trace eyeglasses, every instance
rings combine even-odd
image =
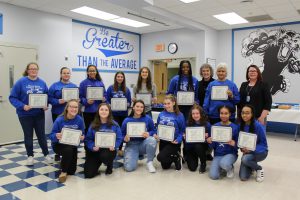
[[[94,70],[89,70],[88,72],[93,73],[97,72]]]
[[[247,71],[253,73],[254,72],[258,72],[255,70],[251,70]]]
[[[38,71],[38,68],[30,68],[32,69],[28,69],[28,71]]]

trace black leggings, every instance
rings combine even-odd
[[[182,144],[174,144],[170,142],[166,141],[160,140],[159,149],[159,153],[157,156],[157,160],[160,162],[163,169],[169,169],[171,166],[171,164],[179,159],[180,151],[180,145]]]
[[[56,154],[62,155],[61,164],[61,171],[68,174],[68,175],[72,175],[76,172],[77,162],[77,148],[78,147],[69,145],[63,144],[55,144],[54,146],[53,144],[53,149]]]
[[[197,144],[192,144],[192,145],[186,148],[186,153],[185,157],[186,159],[187,165],[190,171],[194,171],[197,169],[199,161],[198,160],[199,157],[200,159],[201,164],[205,164],[206,166],[206,154],[207,146],[209,146],[205,143],[195,143]]]
[[[101,149],[97,152],[93,152],[89,151],[87,155],[86,160],[84,166],[84,172],[85,178],[91,178],[95,177],[98,173],[98,170],[102,163],[104,163],[107,167],[107,169],[112,169],[113,167],[113,161],[116,156],[116,151],[111,151],[108,149]]]
[[[83,115],[85,127],[85,134],[86,134],[90,125],[94,119],[96,113],[91,113],[83,112]]]

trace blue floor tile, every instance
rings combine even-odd
[[[2,151],[1,150],[0,155],[5,155],[15,153],[12,151],[8,150],[6,151]]]
[[[84,172],[82,171],[83,172],[76,173],[73,175],[79,177],[83,179],[85,179]]]
[[[5,158],[1,156],[0,155],[0,160],[2,160],[7,159]]]
[[[0,165],[0,169],[1,168],[5,170],[12,168],[14,168],[22,165],[15,163],[10,163],[8,164]]]
[[[6,171],[0,171],[0,178],[3,177],[10,175],[11,174]]]
[[[22,180],[20,181],[15,182],[5,185],[2,186],[4,189],[10,192],[13,192],[24,188],[31,187],[32,185]]]
[[[36,187],[45,192],[47,192],[58,188],[63,186],[65,185],[58,182],[52,180],[52,181],[47,182],[39,184],[40,185],[36,185]]]
[[[40,175],[41,174],[33,170],[29,170],[31,171],[28,171],[16,174],[14,175],[22,179],[26,179],[36,176]]]
[[[115,162],[117,161],[113,162],[113,168],[116,168],[114,169],[118,168],[123,167],[123,163],[119,162]]]
[[[4,146],[4,148],[12,150],[12,149],[16,149],[23,148],[22,146],[16,145],[12,145],[10,146]]]
[[[18,156],[20,157],[11,158],[9,159],[15,162],[22,161],[22,160],[26,160],[27,158],[27,156]]]
[[[50,178],[55,179],[59,177],[60,171],[61,170],[58,170],[56,171],[44,174],[46,176]]]
[[[20,200],[20,199],[10,193],[7,194],[3,195],[0,196],[0,199],[2,200]]]
[[[48,164],[41,162],[39,162],[35,160],[34,165],[30,166],[26,166],[32,169],[37,169],[43,167],[48,166]]]

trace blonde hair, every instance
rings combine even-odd
[[[170,94],[168,96],[167,94],[164,98],[164,100],[169,100],[173,102],[175,102],[175,104],[173,108],[176,115],[178,115],[180,112],[177,102],[176,98],[174,98],[176,97]]]
[[[67,117],[68,111],[69,110],[67,110],[70,105],[71,102],[76,102],[78,106],[78,110],[77,114],[79,114],[80,106],[80,104],[78,100],[74,99],[70,100],[69,100],[66,105],[62,114],[60,115],[64,116],[64,120],[69,120]]]

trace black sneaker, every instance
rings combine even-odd
[[[107,175],[113,174],[111,173],[113,172],[111,167],[107,167],[106,171],[105,172],[106,176]]]
[[[55,162],[59,162],[61,159],[60,155],[56,154],[55,153],[54,160]]]
[[[207,154],[206,157],[207,162],[208,161],[212,161],[213,160],[213,156],[211,154]]]
[[[178,158],[175,162],[175,167],[177,171],[181,170],[182,166],[181,159],[179,156]]]
[[[206,172],[206,164],[201,164],[200,166],[199,173],[201,173],[201,174]]]

